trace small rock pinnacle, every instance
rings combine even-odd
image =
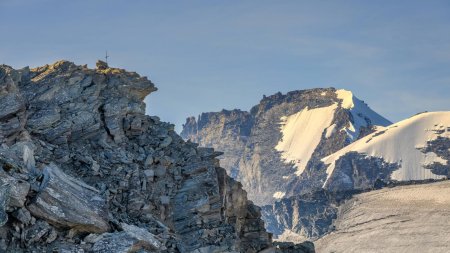
[[[109,68],[108,64],[106,62],[99,60],[98,60],[96,64],[97,69],[99,70],[103,70]]]

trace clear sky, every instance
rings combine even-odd
[[[176,123],[178,131],[186,117],[208,111],[238,108],[246,110],[259,102],[263,95],[316,87],[333,87],[349,89],[378,112],[394,122],[419,112],[450,109],[450,0],[412,1],[361,1],[229,1],[160,1],[78,0],[74,1],[52,0],[0,0],[0,62],[17,68],[27,66],[35,67],[61,59],[65,59],[93,67],[97,59],[104,57],[105,49],[110,53],[110,66],[125,68],[149,77],[160,90],[146,98],[148,114],[160,116],[163,120]]]

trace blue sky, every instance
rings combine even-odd
[[[146,98],[148,113],[176,124],[178,130],[186,117],[208,111],[238,108],[246,110],[259,102],[263,95],[316,87],[334,87],[352,90],[356,96],[365,101],[376,111],[393,121],[401,120],[418,112],[450,109],[450,1],[262,1],[148,1],[82,0],[72,1],[50,0],[0,0],[0,62],[17,68],[29,65],[35,67],[61,59],[66,59],[93,67],[97,59],[104,57],[105,49],[110,53],[110,66],[125,68],[149,77],[160,90]]]

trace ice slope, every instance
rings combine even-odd
[[[360,132],[361,127],[367,127],[368,125],[381,126],[386,126],[392,123],[381,116],[368,107],[364,102],[356,98],[352,92],[341,89],[335,91],[337,97],[340,102],[327,107],[315,108],[306,108],[296,113],[286,117],[281,117],[281,121],[280,130],[282,134],[282,138],[275,148],[276,150],[280,152],[283,159],[287,162],[294,163],[297,169],[296,174],[298,177],[303,172],[314,151],[321,141],[322,134],[325,130],[325,138],[329,138],[334,133],[338,130],[333,122],[335,112],[339,105],[345,109],[349,110],[352,116],[353,122],[349,122],[349,126],[341,129],[347,133],[351,141],[356,140]]]
[[[431,170],[426,169],[422,166],[435,162],[444,164],[447,162],[432,152],[424,154],[418,149],[426,146],[428,141],[435,140],[438,136],[450,138],[450,112],[446,112],[434,112],[422,113],[379,130],[349,145],[335,153],[321,160],[327,165],[327,182],[335,168],[335,162],[342,156],[350,152],[356,152],[364,154],[368,156],[383,158],[386,162],[400,164],[400,168],[391,174],[391,179],[402,181],[412,180],[437,179],[444,177],[432,173]]]
[[[306,108],[290,116],[281,118],[282,123],[280,127],[283,136],[282,139],[275,148],[278,151],[282,152],[282,158],[295,164],[297,168],[296,175],[300,175],[304,170],[308,161],[313,153],[315,148],[320,142],[323,131],[331,124],[337,104],[333,104],[332,106],[312,109]]]

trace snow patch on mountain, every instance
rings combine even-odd
[[[396,163],[400,165],[399,169],[393,172],[390,179],[402,181],[432,179],[441,179],[443,176],[433,174],[430,169],[425,169],[423,166],[434,162],[444,164],[448,161],[438,157],[434,152],[424,153],[418,149],[427,146],[427,142],[434,140],[440,136],[446,138],[450,138],[450,112],[430,112],[416,115],[412,117],[397,123],[381,129],[353,143],[333,154],[321,160],[327,165],[327,180],[324,185],[324,187],[335,169],[335,162],[342,156],[350,152],[357,152],[372,157],[378,157],[389,163]]]
[[[338,89],[340,90],[336,90],[336,92],[337,98],[342,100],[342,105],[341,105],[343,108],[350,109],[354,107],[354,105],[353,101],[354,97],[352,92],[344,89]]]
[[[331,137],[331,135],[335,133],[336,131],[336,124],[333,124],[327,128],[326,131],[325,138],[327,138],[327,139]]]
[[[289,116],[281,118],[281,122],[280,129],[282,133],[282,138],[275,148],[278,151],[282,152],[282,158],[289,162],[294,163],[297,169],[295,174],[299,176],[304,170],[315,149],[320,142],[324,130],[330,126],[334,117],[334,113],[337,107],[337,103],[327,107],[310,109],[307,107],[299,112]]]
[[[299,243],[304,242],[304,241],[309,239],[302,235],[294,232],[292,230],[286,229],[285,229],[283,233],[272,240],[275,240],[273,241],[288,242]]]
[[[284,197],[286,193],[284,192],[283,192],[278,191],[274,193],[273,196],[274,198],[279,199],[283,198]]]

